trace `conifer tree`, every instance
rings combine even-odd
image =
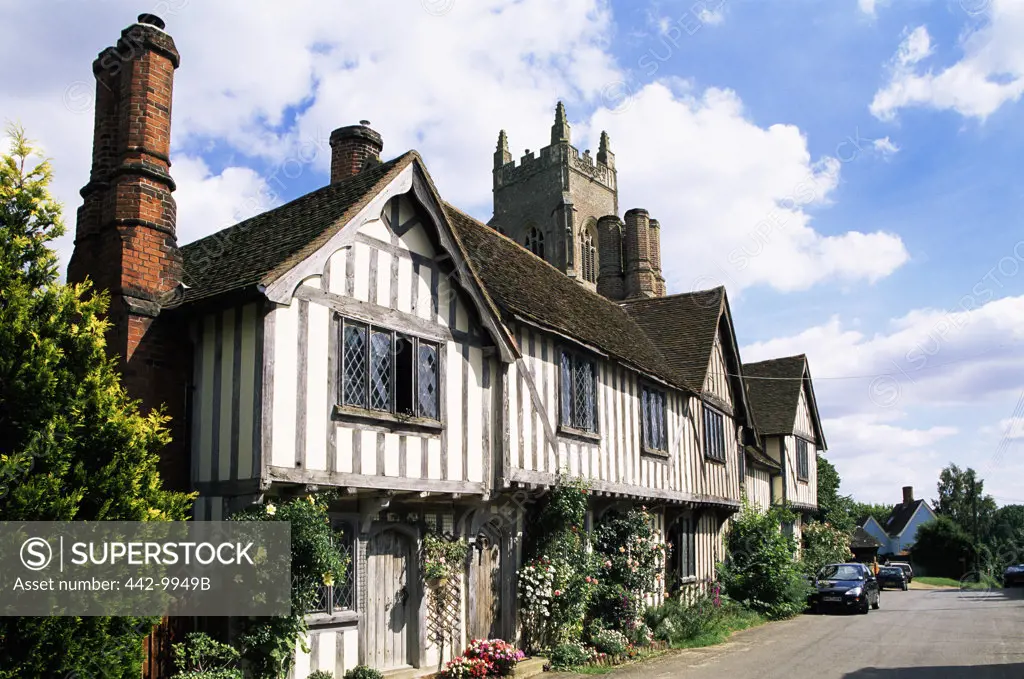
[[[115,363],[105,354],[107,296],[83,285],[67,285],[60,283],[57,256],[49,244],[64,232],[60,204],[51,196],[52,166],[38,155],[20,127],[9,126],[10,150],[0,158],[0,521],[149,520],[177,520],[186,518],[192,496],[164,490],[157,470],[159,451],[169,441],[165,416],[156,411],[144,415],[122,387]],[[140,618],[0,617],[0,679],[68,676],[137,679],[141,673],[142,642],[156,620]]]

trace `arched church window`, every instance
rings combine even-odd
[[[597,282],[599,261],[598,260],[596,242],[592,229],[584,228],[581,233],[581,249],[580,253],[581,263],[581,269],[584,280],[594,283]]]
[[[543,259],[545,255],[544,252],[544,237],[542,232],[535,227],[530,227],[526,237],[525,246],[532,252],[539,257]]]

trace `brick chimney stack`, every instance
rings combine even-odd
[[[68,282],[93,281],[96,289],[110,292],[108,352],[119,359],[123,383],[131,396],[142,400],[144,411],[165,404],[171,420],[174,453],[165,452],[163,475],[170,487],[188,487],[188,465],[183,426],[190,352],[188,342],[174,322],[158,316],[181,285],[182,259],[176,242],[176,209],[169,161],[173,78],[181,59],[172,38],[164,30],[164,22],[154,14],[141,14],[136,22],[123,30],[116,44],[103,50],[92,64],[96,88],[92,167],[89,181],[80,191],[84,203],[78,210],[75,244],[68,270]]]
[[[914,495],[912,486],[903,487],[903,502],[906,506],[914,502]]]
[[[652,266],[651,255],[651,232],[649,215],[646,209],[635,208],[626,212],[623,240],[624,288],[625,299],[647,298],[657,296],[657,277]]]
[[[380,157],[383,147],[383,141],[381,135],[369,127],[369,121],[363,120],[360,124],[343,127],[333,131],[330,138],[330,144],[332,151],[330,178],[331,184],[354,176],[367,167],[380,162]]]
[[[597,285],[597,292],[609,299],[617,301],[623,299],[624,291],[623,262],[622,264],[623,229],[622,222],[616,215],[604,215],[598,221],[598,241],[599,273]]]

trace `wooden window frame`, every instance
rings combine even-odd
[[[336,354],[338,361],[334,399],[336,404],[334,410],[337,414],[377,420],[418,424],[431,428],[438,428],[442,425],[441,416],[442,378],[441,361],[445,346],[443,342],[420,337],[412,333],[386,327],[336,314],[334,318],[339,347]],[[346,355],[345,328],[350,325],[365,328],[366,340],[362,350],[363,356],[364,406],[345,404]],[[371,346],[373,333],[390,334],[390,381],[389,406],[387,410],[371,408],[372,371]],[[433,369],[437,385],[436,392],[436,416],[422,415],[418,393],[420,346],[424,344],[432,346],[436,349],[436,363]],[[397,373],[399,342],[408,341],[408,350],[413,352],[411,383],[413,413],[400,413],[396,411]]]
[[[581,351],[564,347],[560,347],[557,353],[558,359],[558,392],[559,432],[592,440],[600,440],[601,427],[600,422],[600,415],[601,411],[599,399],[600,381],[599,360]],[[577,421],[575,408],[576,398],[576,381],[575,376],[576,366],[582,362],[589,363],[593,369],[593,429],[590,430],[576,426]],[[570,364],[570,373],[572,377],[570,384],[570,412],[567,416],[563,401],[563,392],[565,376],[563,369],[563,361],[565,356],[569,356]]]
[[[810,442],[800,436],[795,436],[796,475],[799,482],[805,483],[809,483],[810,476],[809,459],[809,454]]]
[[[640,392],[640,426],[641,449],[643,453],[661,457],[668,457],[668,450],[669,446],[667,425],[668,419],[668,395],[666,391],[651,384],[641,383]],[[660,420],[659,424],[661,433],[662,441],[652,443],[649,439],[651,424],[648,420],[648,415],[643,406],[646,394],[656,394],[660,399],[661,403]]]
[[[703,407],[703,434],[704,458],[724,465],[727,461],[725,428],[726,420],[726,415],[704,402]],[[709,425],[717,421],[718,424],[716,442],[720,442],[720,452],[713,452],[712,447],[708,444],[713,443],[708,430],[714,428]]]

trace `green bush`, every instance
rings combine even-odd
[[[345,672],[344,679],[383,679],[382,672],[364,665],[359,665]]]
[[[221,643],[202,633],[191,633],[186,635],[185,642],[174,644],[173,649],[177,671],[171,679],[243,679],[243,672],[238,667],[240,657],[238,651],[226,644]]]
[[[165,490],[159,475],[160,453],[170,439],[166,417],[158,410],[144,415],[123,388],[116,361],[106,355],[108,295],[85,285],[65,285],[60,282],[59,261],[51,243],[64,233],[60,204],[51,196],[52,166],[38,156],[21,128],[10,127],[10,152],[0,155],[0,452],[0,521],[127,521],[182,520],[188,515],[192,496]],[[142,672],[143,641],[159,618],[0,617],[0,677],[88,677],[96,679],[137,679]]]
[[[804,548],[801,554],[800,567],[805,574],[813,576],[824,566],[829,564],[846,562],[854,556],[849,547],[850,539],[850,534],[827,523],[817,522],[811,522],[803,527]]]
[[[728,596],[770,619],[784,619],[804,611],[811,588],[793,559],[796,548],[794,539],[779,529],[780,523],[794,518],[787,512],[777,509],[762,513],[745,502],[742,511],[731,523],[727,536],[727,560],[719,566],[720,579]]]
[[[324,670],[316,670],[308,675],[307,679],[334,679],[334,675],[331,673]]]
[[[625,653],[629,645],[629,641],[625,635],[615,630],[606,629],[599,631],[592,635],[591,640],[591,644],[598,651],[610,655],[619,655]]]
[[[553,669],[565,669],[580,666],[589,663],[592,659],[592,653],[580,641],[573,641],[560,644],[554,648],[550,655],[550,663]]]
[[[653,629],[655,638],[675,644],[694,639],[714,629],[721,619],[723,612],[720,598],[712,589],[712,593],[702,593],[687,604],[672,598],[660,606],[649,608],[645,614],[646,624]]]
[[[300,645],[305,652],[309,651],[303,640],[306,631],[305,612],[314,600],[321,586],[342,580],[349,564],[335,547],[336,536],[330,525],[326,507],[331,493],[322,493],[302,498],[293,498],[276,505],[269,501],[263,505],[254,505],[231,516],[231,520],[248,521],[279,521],[291,523],[291,615],[248,618],[239,639],[243,656],[252,675],[259,679],[275,679],[287,673],[294,663],[295,648]]]
[[[934,520],[919,526],[915,543],[911,549],[911,557],[916,565],[920,566],[920,570],[930,576],[958,579],[964,575],[964,564],[972,564],[975,559],[975,548],[971,537],[957,524],[950,518],[940,515]]]

